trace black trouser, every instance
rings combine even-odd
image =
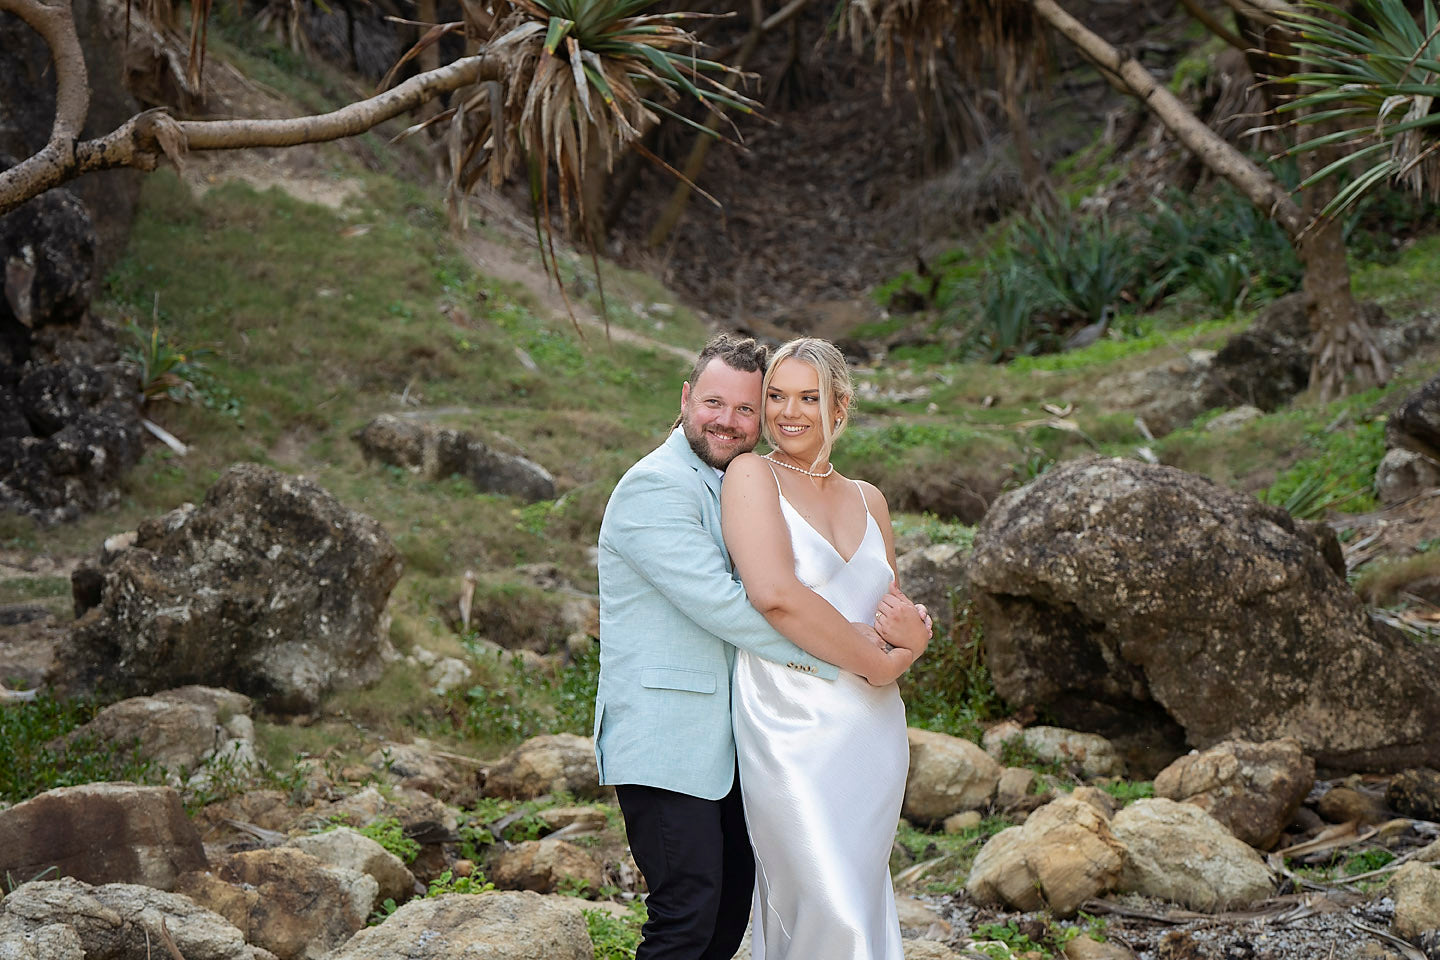
[[[635,960],[732,960],[747,928],[754,883],[754,859],[747,835],[738,779],[729,794],[718,802],[649,786],[621,785],[615,787],[626,825],[631,851],[650,891],[646,902],[649,916]]]

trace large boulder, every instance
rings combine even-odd
[[[51,363],[36,361],[20,366],[6,362],[4,344],[0,342],[0,511],[25,514],[47,525],[69,520],[115,501],[117,479],[139,459],[142,451],[140,411],[132,367],[115,363]]]
[[[1008,828],[991,838],[976,857],[966,884],[969,895],[985,903],[1001,903],[1015,909],[1029,911],[1047,908],[1058,916],[1072,916],[1087,899],[1101,896],[1117,887],[1124,864],[1125,847],[1116,839],[1103,812],[1080,798],[1064,796],[1038,809],[1021,826]]]
[[[547,837],[541,840],[524,842],[505,850],[498,856],[490,878],[501,888],[529,890],[540,893],[559,892],[567,883],[576,884],[591,892],[598,892],[605,881],[602,866],[584,849],[563,839]]]
[[[486,960],[593,960],[594,950],[583,915],[563,898],[543,896],[529,891],[498,891],[481,894],[453,894],[411,901],[392,914],[383,924],[360,931],[327,960],[449,960],[456,957],[482,957]]]
[[[533,799],[542,795],[564,792],[577,797],[599,799],[608,792],[600,787],[593,740],[574,734],[539,735],[526,741],[488,770],[485,787],[487,794],[514,799]]]
[[[166,956],[161,924],[185,960],[275,960],[274,955],[261,948],[247,944],[239,930],[219,915],[194,903],[187,897],[139,885],[115,883],[94,886],[69,878],[23,884],[0,900],[0,956],[22,960],[122,960]]]
[[[1198,806],[1227,827],[1234,836],[1253,847],[1269,849],[1279,838],[1314,785],[1314,764],[1294,738],[1262,743],[1228,740],[1202,752],[1194,752],[1178,759],[1154,777],[1155,796]]]
[[[391,649],[380,622],[388,596],[400,574],[400,558],[391,540],[377,521],[348,509],[312,481],[254,464],[239,464],[227,469],[199,507],[188,505],[141,524],[133,545],[101,563],[103,582],[98,606],[84,612],[59,656],[70,683],[87,684],[103,679],[114,689],[136,695],[188,684],[224,685],[260,699],[272,711],[297,712],[313,709],[327,692],[376,680]],[[77,585],[94,573],[76,571]]]
[[[1023,727],[1012,721],[1005,721],[987,730],[982,739],[986,752],[997,760],[1002,760],[1006,745],[1013,744],[1043,763],[1060,765],[1085,778],[1124,776],[1126,766],[1112,743],[1099,735],[1043,725]]]
[[[906,552],[897,558],[898,579],[912,600],[925,605],[933,617],[936,637],[948,636],[953,624],[952,606],[958,601],[963,602],[966,591],[966,550],[957,544],[943,543],[924,546]]]
[[[377,900],[378,886],[373,877],[347,868],[325,864],[292,846],[236,853],[211,872],[198,872],[182,876],[179,891],[224,917],[244,934],[246,940],[266,948],[281,960],[318,960],[363,928]]]
[[[1002,773],[1002,767],[973,742],[941,733],[910,727],[908,734],[910,761],[901,815],[912,820],[927,823],[939,823],[957,812],[979,809],[988,805]]]
[[[323,864],[339,867],[371,876],[378,885],[377,899],[406,900],[414,893],[415,878],[402,860],[373,839],[349,827],[339,828],[293,838],[288,844],[313,857]]]
[[[1282,298],[1269,305],[1249,328],[1233,335],[1212,359],[1202,394],[1202,409],[1248,405],[1272,412],[1308,386],[1310,369],[1309,342],[1311,338],[1304,293],[1295,293]],[[1366,310],[1378,310],[1368,304]]]
[[[433,423],[388,415],[378,416],[354,435],[366,459],[406,468],[432,480],[458,474],[470,480],[478,491],[511,495],[530,501],[552,499],[556,494],[554,478],[540,465],[524,457],[499,451],[463,431],[441,427]]]
[[[72,877],[92,884],[133,883],[170,891],[182,873],[206,867],[206,858],[200,837],[185,813],[177,792],[169,787],[146,787],[125,783],[94,783],[48,791],[0,812],[0,877],[9,876],[20,882],[34,878]]]
[[[1115,838],[1125,846],[1126,854],[1120,889],[1177,903],[1196,910],[1213,911],[1246,904],[1272,895],[1274,879],[1261,857],[1248,845],[1234,837],[1225,826],[1198,807],[1161,798],[1136,801],[1118,812],[1110,822]]]
[[[1340,559],[1333,537],[1255,499],[1174,468],[1123,460],[1093,458],[1060,465],[1036,481],[997,500],[978,531],[970,566],[972,601],[984,624],[990,667],[997,690],[1011,705],[1041,707],[1066,726],[1101,733],[1116,742],[1133,771],[1154,773],[1189,746],[1204,748],[1229,738],[1262,741],[1294,736],[1320,767],[1334,770],[1389,769],[1440,762],[1440,646],[1420,644],[1375,624],[1334,565]]]

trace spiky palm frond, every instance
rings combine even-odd
[[[1279,109],[1296,113],[1296,124],[1325,124],[1341,128],[1316,136],[1293,147],[1291,153],[1322,149],[1342,151],[1345,155],[1322,167],[1300,185],[1306,187],[1358,165],[1355,177],[1341,189],[1323,211],[1329,216],[1344,210],[1375,186],[1389,181],[1440,201],[1440,139],[1435,136],[1440,114],[1432,112],[1440,90],[1440,20],[1433,0],[1423,0],[1418,17],[1408,12],[1404,0],[1356,0],[1352,11],[1322,0],[1305,0],[1300,9],[1284,16],[1298,36],[1291,59],[1301,68],[1281,81],[1302,86],[1302,91]]]

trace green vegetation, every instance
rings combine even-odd
[[[420,844],[405,835],[399,819],[394,817],[383,817],[356,829],[358,833],[375,841],[388,851],[406,863],[413,863],[420,853]]]
[[[979,741],[986,721],[998,719],[1004,714],[1003,704],[993,686],[985,660],[985,647],[980,623],[964,597],[951,596],[953,625],[948,635],[934,636],[925,656],[900,680],[910,725]]]
[[[8,705],[0,710],[0,802],[17,803],[50,789],[95,781],[126,780],[142,783],[163,783],[164,771],[139,755],[138,750],[117,751],[86,736],[62,739],[92,719],[103,704],[91,697],[61,698],[44,691],[33,701]]]
[[[637,900],[628,905],[628,914],[620,916],[604,909],[588,909],[583,911],[587,926],[595,951],[595,960],[632,960],[641,940],[641,928],[648,918],[644,903]]]
[[[902,820],[895,840],[918,861],[935,861],[915,881],[922,892],[933,894],[955,893],[963,889],[975,857],[991,837],[1014,824],[1002,816],[990,816],[983,819],[979,825],[958,833],[932,833],[920,830]]]
[[[1036,956],[1048,959],[1062,954],[1066,943],[1083,935],[1099,942],[1105,941],[1105,919],[1086,914],[1082,910],[1075,921],[1065,922],[1034,920],[981,924],[974,929],[973,937],[981,943],[974,947],[994,960],[1006,960],[1019,955]]]

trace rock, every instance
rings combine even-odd
[[[1440,821],[1440,771],[1428,768],[1404,770],[1392,778],[1387,789],[1386,803],[1401,816],[1433,822]]]
[[[898,578],[913,601],[924,604],[933,618],[936,637],[948,636],[953,625],[953,605],[964,600],[967,588],[965,569],[966,551],[956,544],[943,543],[930,545],[908,551],[897,557]]]
[[[1068,960],[1134,960],[1136,954],[1126,946],[1111,940],[1097,941],[1085,935],[1080,935],[1066,943],[1063,950],[1063,956]]]
[[[65,739],[90,738],[122,754],[135,748],[142,756],[167,769],[177,787],[208,759],[218,755],[231,759],[248,758],[250,767],[259,769],[253,753],[254,727],[249,715],[251,700],[242,694],[214,687],[192,686],[157,693],[154,697],[139,697],[120,701],[101,710],[94,718]]]
[[[205,868],[206,860],[200,837],[186,816],[177,791],[167,787],[145,787],[127,783],[95,783],[52,789],[0,812],[0,878],[8,875],[21,883],[54,868],[46,877],[72,877],[95,885],[113,882],[136,883],[165,890],[173,889],[177,877],[185,871]]]
[[[1422,933],[1440,928],[1440,869],[1431,864],[1411,862],[1403,865],[1393,874],[1386,888],[1395,903],[1395,915],[1391,925],[1395,934],[1406,939],[1416,938]]]
[[[1088,898],[1100,896],[1116,888],[1124,864],[1125,848],[1112,833],[1106,818],[1090,804],[1072,797],[1062,797],[1033,812],[1023,826],[1009,828],[991,838],[977,855],[965,888],[971,896],[983,902],[1002,903],[1019,910],[1036,910],[1046,906],[1058,916],[1071,916]]]
[[[1137,371],[1127,371],[1106,376],[1095,385],[1096,396],[1105,396],[1113,408],[1132,411],[1154,436],[1162,436],[1187,425],[1197,416],[1206,410],[1202,396],[1214,353],[1209,351],[1193,351],[1187,357]]]
[[[547,837],[540,840],[523,842],[501,852],[491,872],[491,879],[499,888],[529,890],[541,893],[552,893],[565,889],[566,884],[577,884],[589,892],[598,892],[605,882],[602,867],[585,850],[562,839]]]
[[[1036,777],[1033,771],[1026,768],[1011,767],[1003,770],[996,787],[994,805],[1001,810],[1014,806],[1030,795],[1036,783]]]
[[[908,731],[910,762],[901,815],[916,822],[937,823],[958,812],[978,809],[988,804],[1000,777],[1001,767],[979,747],[965,739],[911,727]]]
[[[1124,776],[1125,766],[1112,744],[1105,738],[1094,734],[1078,732],[1051,726],[1037,726],[1022,728],[1012,722],[1005,722],[989,729],[983,739],[987,753],[998,760],[1002,758],[1006,744],[1018,740],[1024,749],[1042,763],[1059,764],[1086,778]]]
[[[362,930],[331,955],[328,960],[448,960],[458,957],[483,957],[487,960],[593,960],[593,947],[582,914],[534,892],[497,891],[479,895],[453,894],[411,901],[392,914],[383,924]]]
[[[1147,799],[1134,802],[1117,813],[1111,823],[1114,835],[1127,849],[1121,889],[1178,903],[1194,910],[1215,911],[1246,904],[1271,896],[1274,887],[1271,873],[1259,855],[1247,845],[1234,837],[1224,825],[1196,806],[1165,799]]]
[[[959,954],[947,945],[933,940],[917,939],[906,939],[901,941],[904,960],[956,960],[964,955]]]
[[[377,898],[378,885],[372,877],[347,868],[327,865],[293,847],[239,852],[222,863],[210,874],[188,874],[181,880],[181,891],[222,915],[242,931],[247,941],[266,948],[281,960],[318,960],[363,928]]]
[[[1041,706],[1066,726],[1109,736],[1136,773],[1153,774],[1181,753],[1184,741],[1202,749],[1229,739],[1262,741],[1294,736],[1321,768],[1388,769],[1440,762],[1440,647],[1418,643],[1373,624],[1351,587],[1333,570],[1333,537],[1252,498],[1170,467],[1094,458],[1061,464],[1025,487],[1000,497],[980,526],[970,564],[972,601],[985,630],[989,664],[997,691],[1012,707]]]
[[[528,501],[553,499],[556,494],[554,479],[543,467],[523,457],[497,451],[464,431],[444,428],[428,422],[381,414],[354,435],[366,459],[403,467],[432,480],[458,474],[467,478],[481,492],[512,495]]]
[[[0,341],[0,511],[28,515],[43,524],[59,523],[111,504],[117,497],[115,483],[142,455],[140,410],[131,367],[122,364],[54,363],[31,362],[24,367],[11,367],[4,361],[4,344]]]
[[[1339,786],[1330,789],[1317,801],[1316,808],[1321,817],[1331,823],[1358,822],[1361,826],[1377,825],[1391,819],[1391,813],[1381,799],[1351,787]]]
[[[1386,421],[1386,447],[1405,449],[1422,455],[1433,461],[1440,462],[1440,376],[1435,376],[1407,397]]]
[[[267,950],[246,944],[241,932],[219,915],[195,904],[189,898],[140,885],[117,883],[92,886],[71,878],[27,883],[8,893],[0,904],[0,956],[44,960],[120,960],[162,956],[160,925],[162,920],[185,960],[275,960]]]
[[[1100,789],[1089,786],[1081,786],[1074,789],[1069,796],[1075,799],[1086,803],[1094,808],[1108,820],[1113,817],[1116,810],[1116,799],[1110,794]]]
[[[898,895],[895,899],[899,922],[903,934],[918,940],[923,939],[939,940],[948,937],[952,926],[929,904],[910,896]]]
[[[591,738],[570,734],[555,734],[530,738],[490,768],[485,785],[487,794],[513,799],[533,799],[544,794],[564,792],[580,798],[599,799],[606,794],[601,787]]]
[[[608,820],[604,811],[592,806],[566,806],[546,808],[537,812],[537,816],[546,823],[550,830],[555,831],[574,827],[574,833],[599,833],[606,829]]]
[[[947,834],[959,834],[979,827],[983,821],[983,815],[974,809],[957,813],[945,818],[943,822],[943,831]]]
[[[1233,335],[1213,358],[1201,396],[1202,408],[1252,406],[1268,412],[1279,408],[1308,386],[1310,362],[1308,347],[1310,332],[1303,293],[1295,293],[1277,300],[1265,309],[1250,328]],[[1378,311],[1378,307],[1368,303],[1361,308],[1373,317]]]
[[[313,482],[254,464],[239,464],[227,469],[198,508],[189,505],[140,525],[134,546],[118,554],[104,570],[102,604],[81,617],[60,656],[72,685],[99,680],[126,693],[145,693],[191,683],[223,684],[260,699],[271,710],[290,713],[313,709],[326,693],[376,680],[391,649],[380,625],[386,601],[400,573],[400,559],[392,542],[378,522],[347,509]]]
[[[1290,823],[1314,784],[1314,764],[1293,737],[1264,743],[1225,741],[1207,750],[1181,757],[1154,778],[1155,796],[1198,806],[1227,827],[1234,836],[1253,847],[1270,849]]]
[[[1423,454],[1411,450],[1395,447],[1388,450],[1376,468],[1374,484],[1377,498],[1381,503],[1390,504],[1411,498],[1423,492],[1440,486],[1440,463]]]
[[[373,877],[378,886],[377,899],[381,901],[388,898],[403,902],[414,893],[415,878],[401,859],[388,851],[376,841],[348,827],[339,828],[293,838],[288,844],[324,864],[344,868]]]
[[[385,743],[367,756],[366,763],[375,770],[383,771],[407,784],[444,800],[453,801],[468,795],[473,796],[477,771],[471,767],[461,767],[460,762],[447,757],[438,746],[422,738],[417,738],[409,744]]]
[[[1209,433],[1224,433],[1231,432],[1251,422],[1264,416],[1264,411],[1257,407],[1245,404],[1226,411],[1207,422],[1204,429]]]
[[[451,691],[467,685],[472,675],[472,671],[468,665],[458,658],[448,657],[440,660],[427,671],[427,681],[430,685],[431,691],[438,696],[443,696]]]

